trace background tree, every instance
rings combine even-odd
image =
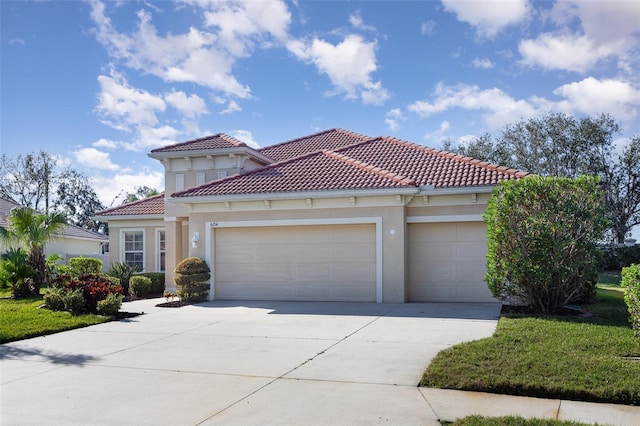
[[[527,171],[541,176],[576,177],[581,175],[600,176],[606,191],[606,205],[607,217],[610,222],[609,238],[615,242],[622,243],[633,227],[640,223],[640,180],[638,176],[638,157],[640,157],[640,137],[635,136],[620,155],[615,152],[613,144],[614,138],[620,131],[620,127],[612,117],[606,114],[578,119],[566,114],[552,113],[507,125],[495,139],[486,134],[463,146],[458,146],[450,140],[445,142],[444,149],[485,161]]]
[[[69,222],[74,225],[97,232],[101,231],[104,232],[106,228],[106,224],[92,219],[96,212],[105,209],[104,205],[100,202],[93,188],[89,185],[86,177],[82,174],[73,169],[69,169],[62,172],[57,178],[58,182],[56,193],[57,197],[53,205],[56,210],[64,214]]]
[[[8,157],[4,153],[0,159],[0,194],[5,198],[13,201],[22,206],[28,206],[38,211],[48,211],[50,198],[50,189],[54,178],[53,174],[57,163],[56,159],[42,150],[37,153],[32,153],[24,156],[20,155],[14,159]]]
[[[126,204],[131,202],[136,201],[153,196],[160,194],[155,188],[151,188],[146,186],[137,186],[133,189],[136,191],[126,193],[123,199],[122,204]]]
[[[518,180],[501,182],[492,192],[484,218],[487,225],[488,248],[486,280],[495,298],[507,301],[513,297],[526,303],[538,311],[548,313],[557,312],[563,305],[583,299],[594,291],[598,275],[599,258],[597,242],[606,228],[602,191],[599,178],[583,176],[576,179],[550,177],[531,176]]]
[[[99,200],[95,192],[89,185],[86,176],[72,168],[66,167],[60,171],[57,159],[44,151],[14,158],[3,155],[0,159],[0,190],[0,195],[22,206],[30,207],[36,211],[46,213],[54,209],[67,215],[70,223],[94,231],[102,231],[106,230],[106,224],[94,221],[92,217],[96,212],[105,208]]]
[[[41,214],[35,213],[30,207],[15,207],[10,212],[7,218],[7,228],[0,227],[0,237],[11,244],[16,243],[28,252],[28,261],[35,271],[30,291],[34,296],[39,294],[40,288],[46,277],[46,261],[44,253],[44,248],[46,244],[61,234],[67,222],[63,214],[55,212]]]

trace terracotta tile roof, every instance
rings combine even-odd
[[[150,153],[159,153],[176,152],[193,151],[239,147],[246,147],[245,143],[225,134],[221,133],[214,135],[192,140],[167,146],[161,148],[153,149]]]
[[[339,149],[318,151],[260,168],[245,174],[232,176],[173,194],[172,197],[187,197],[265,193],[298,192],[333,190],[375,189],[397,187],[413,187],[432,184],[435,188],[456,188],[474,186],[496,185],[499,181],[524,177],[526,173],[461,156],[388,137],[378,137]]]
[[[220,195],[264,193],[276,193],[306,191],[368,189],[415,186],[415,182],[377,167],[329,150],[322,150],[299,157],[263,167],[244,174],[231,176],[180,192],[174,193],[172,197],[190,197]]]
[[[118,216],[141,215],[164,215],[165,211],[164,193],[115,207],[103,210],[95,213],[95,216]]]
[[[318,133],[262,148],[258,151],[276,161],[282,161],[324,149],[329,150],[333,150],[369,139],[369,137],[341,129],[335,128]]]
[[[370,164],[374,164],[391,172],[411,178],[419,185],[432,185],[436,188],[450,188],[476,186],[495,185],[502,180],[514,179],[525,176],[527,173],[483,162],[478,160],[388,137],[380,137],[352,146],[343,148],[337,151]]]

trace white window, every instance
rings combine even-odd
[[[184,174],[176,174],[176,191],[180,191],[184,190]]]
[[[157,272],[165,272],[165,255],[166,249],[165,230],[158,230],[157,235]]]
[[[218,179],[222,178],[227,177],[227,171],[220,171],[217,173]]]
[[[205,182],[205,173],[197,173],[196,178],[196,184],[199,185],[204,184]]]
[[[131,230],[129,231],[123,231],[122,235],[123,243],[123,257],[124,263],[137,267],[139,271],[144,271],[144,232],[141,230]]]

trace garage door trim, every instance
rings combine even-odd
[[[215,259],[215,228],[261,227],[276,226],[301,226],[324,225],[375,224],[376,240],[376,303],[382,303],[382,217],[353,217],[351,218],[329,218],[307,219],[269,220],[234,221],[214,222],[206,222],[205,225],[209,231],[205,233],[205,255],[207,259]],[[211,273],[209,299],[211,301],[215,300],[215,274]]]

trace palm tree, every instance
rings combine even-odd
[[[67,223],[65,216],[63,214],[55,212],[42,214],[38,214],[28,207],[16,207],[10,211],[7,220],[7,228],[0,227],[0,237],[10,243],[16,243],[27,251],[29,255],[29,262],[36,272],[33,278],[33,283],[31,291],[34,295],[39,294],[40,288],[46,276],[46,265],[44,252],[45,244],[61,235]]]

